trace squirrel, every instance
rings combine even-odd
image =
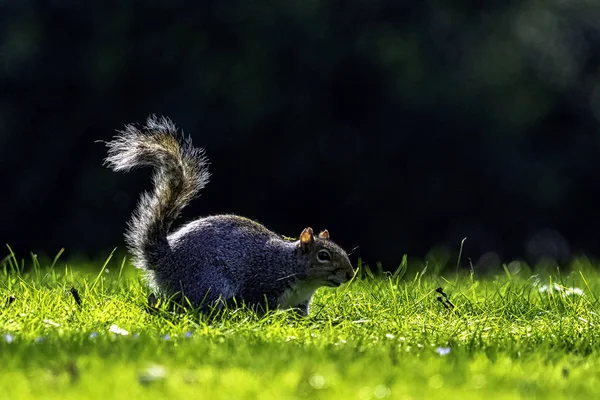
[[[128,123],[111,141],[105,142],[108,149],[104,164],[115,171],[127,171],[140,166],[154,166],[153,190],[142,194],[125,233],[125,241],[133,257],[132,262],[136,268],[144,270],[146,280],[151,289],[179,304],[186,303],[205,312],[215,307],[244,304],[256,310],[281,309],[294,309],[302,316],[308,315],[311,300],[316,290],[322,286],[336,287],[351,280],[355,273],[346,252],[331,240],[329,232],[323,229],[317,236],[309,226],[303,229],[297,241],[273,232],[254,220],[233,214],[215,215],[194,219],[170,233],[170,228],[185,206],[200,193],[209,181],[208,162],[203,148],[195,148],[190,137],[183,134],[169,118],[150,115],[143,127]]]

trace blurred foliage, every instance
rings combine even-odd
[[[597,127],[600,116],[600,2],[581,0],[459,2],[371,0],[348,3],[334,0],[270,2],[227,1],[197,3],[120,1],[113,9],[102,3],[81,4],[74,2],[0,2],[0,141],[3,188],[0,240],[21,251],[57,252],[63,245],[69,253],[101,254],[122,243],[122,232],[139,192],[150,185],[148,170],[124,176],[101,168],[104,146],[93,141],[107,139],[126,122],[142,122],[149,113],[168,114],[200,146],[205,146],[212,163],[212,180],[202,196],[186,210],[184,217],[233,211],[255,218],[280,232],[295,237],[306,225],[330,230],[335,240],[371,262],[382,261],[387,268],[396,268],[405,252],[414,256],[458,251],[462,238],[467,237],[463,254],[478,267],[516,257],[566,259],[575,251],[595,254],[600,214],[595,203],[600,185],[600,135]]]

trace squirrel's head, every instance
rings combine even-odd
[[[310,280],[317,282],[326,286],[336,287],[352,279],[355,272],[349,260],[347,253],[339,246],[330,240],[329,232],[326,230],[321,231],[318,236],[315,236],[311,228],[307,227],[301,233],[298,246],[300,250],[307,258],[307,275]]]

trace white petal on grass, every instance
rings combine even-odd
[[[450,353],[451,351],[452,350],[448,347],[439,347],[435,350],[440,356],[444,356]]]
[[[540,293],[550,292],[548,293],[557,292],[566,296],[573,296],[571,295],[583,296],[585,292],[581,289],[576,287],[565,287],[556,283],[551,284],[553,285],[543,285],[538,289]]]
[[[13,342],[14,341],[14,337],[10,334],[4,334],[4,340],[9,344]]]
[[[129,335],[129,332],[126,330],[122,328],[121,328],[115,324],[114,324],[110,326],[109,331],[118,335],[123,335],[121,336]]]
[[[565,294],[568,295],[574,295],[583,296],[584,294],[583,290],[579,288],[575,287],[571,287],[573,288],[566,288]]]
[[[579,320],[591,326],[592,327],[596,326],[588,320],[582,317],[578,317]]]
[[[166,369],[159,365],[151,365],[142,372],[138,378],[141,384],[147,384],[163,380],[166,378]]]

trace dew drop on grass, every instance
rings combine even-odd
[[[387,386],[383,385],[379,385],[375,388],[374,393],[375,397],[380,399],[388,397],[391,393],[391,391]]]
[[[198,381],[198,377],[192,371],[188,371],[183,375],[183,379],[184,383],[189,384],[193,384],[197,382]]]
[[[314,374],[316,375],[312,375],[309,379],[309,382],[312,387],[316,389],[321,389],[323,388],[325,384],[325,380],[323,376],[322,375]]]
[[[485,386],[486,384],[486,377],[483,375],[474,375],[472,380],[472,384],[474,388],[479,389]]]
[[[430,387],[435,389],[440,388],[442,387],[444,382],[442,377],[438,374],[431,376],[428,383]]]

